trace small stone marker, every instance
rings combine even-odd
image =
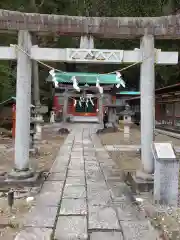
[[[165,204],[176,207],[178,202],[178,189],[179,167],[179,161],[177,158],[172,145],[172,144],[167,142],[165,143],[153,143],[152,147],[155,163],[154,184],[154,198],[155,202],[162,204]]]
[[[55,123],[55,112],[53,111],[51,111],[50,122],[51,123]]]

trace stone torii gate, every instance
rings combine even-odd
[[[15,166],[13,174],[18,177],[30,177],[32,174],[29,168],[29,135],[31,91],[31,82],[32,60],[54,61],[108,63],[129,63],[142,61],[140,81],[141,83],[141,140],[143,171],[150,174],[153,172],[153,160],[151,150],[151,144],[153,140],[154,122],[154,87],[155,83],[154,64],[176,64],[178,61],[178,52],[163,52],[154,49],[154,38],[165,39],[176,39],[180,38],[179,29],[180,21],[180,15],[174,16],[169,16],[153,18],[95,18],[75,17],[51,15],[39,14],[32,14],[16,12],[4,10],[0,10],[0,28],[3,32],[10,31],[18,34],[18,47],[1,47],[0,50],[1,53],[0,58],[6,60],[13,59],[17,59],[17,89],[16,96],[17,102],[15,153]],[[103,38],[120,38],[122,39],[139,37],[141,39],[140,50],[137,49],[132,51],[114,50],[82,49],[57,49],[39,48],[36,46],[32,46],[31,37],[31,32],[38,34],[65,34],[72,36],[90,35]],[[90,60],[89,55],[94,56]]]

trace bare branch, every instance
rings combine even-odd
[[[41,8],[43,5],[45,1],[46,0],[42,0],[40,4],[39,3],[38,8]]]

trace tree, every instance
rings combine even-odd
[[[26,12],[37,12],[51,14],[94,16],[100,16],[115,17],[119,16],[123,17],[127,16],[157,16],[169,14],[176,11],[180,3],[180,0],[128,0],[124,1],[114,0],[53,0],[49,1],[45,0],[31,0],[28,3],[23,0],[1,0],[0,4],[0,8],[11,10],[16,10]],[[0,101],[8,98],[10,94],[15,94],[15,90],[16,72],[15,74],[16,67],[12,61],[7,62],[1,61],[0,64]],[[156,87],[163,86],[177,82],[179,78],[180,67],[179,64],[175,66],[156,66]],[[39,37],[38,41],[40,46],[57,47],[78,47],[79,43],[79,38],[74,37],[74,38],[66,36],[60,38],[55,35],[53,36]],[[96,39],[95,44],[95,48],[124,49],[130,49],[139,48],[140,44],[140,40],[120,40]],[[128,70],[123,73],[124,77],[128,82],[129,86],[133,88],[136,87],[138,90],[139,82],[139,66],[128,69]],[[179,41],[167,41],[156,41],[156,47],[168,51],[178,50],[180,46]],[[0,37],[0,45],[7,45],[17,43],[17,36],[12,36],[7,34]],[[48,74],[48,69],[40,68],[40,85],[43,91],[48,91],[48,87],[43,83]],[[114,71],[117,66],[111,65],[113,66],[101,66],[100,72]],[[51,63],[52,66],[62,69],[65,68],[62,64],[56,63]],[[85,65],[86,71],[94,69],[98,71],[96,66]],[[83,70],[82,64],[77,67]]]

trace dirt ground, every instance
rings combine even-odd
[[[180,222],[180,204],[178,209],[173,210],[172,212],[168,214],[161,209],[159,213],[153,202],[153,198],[150,194],[147,201],[150,202],[150,207],[152,203],[153,209],[156,209],[151,217],[151,221],[154,226],[160,228],[166,237],[161,239],[165,239],[174,240],[179,239],[180,235],[179,236]],[[122,171],[126,172],[134,172],[138,169],[139,171],[141,168],[140,154],[136,152],[126,152],[120,151],[109,151],[109,153],[112,158],[117,164]],[[134,126],[131,130],[131,134],[130,141],[128,142],[124,140],[124,135],[123,131],[118,132],[114,133],[108,133],[100,135],[99,134],[102,144],[105,145],[140,145],[140,129]],[[180,147],[180,140],[161,134],[156,133],[155,142],[172,142],[174,146]],[[180,193],[180,175],[179,177],[179,195]]]
[[[27,213],[31,206],[32,202],[27,201],[29,195],[33,195],[32,192],[36,194],[40,188],[36,187],[34,188],[24,188],[24,198],[22,191],[20,195],[16,195],[12,212],[8,207],[7,199],[7,195],[0,191],[0,239],[7,240],[13,240],[20,227],[19,223],[23,216]],[[66,136],[59,135],[56,131],[52,131],[52,128],[44,128],[42,135],[42,141],[40,147],[40,155],[36,157],[30,157],[31,163],[31,167],[38,171],[43,171],[48,172],[52,165],[54,161],[60,147],[63,143]],[[4,138],[0,138],[0,175],[4,172],[10,172],[14,165],[14,155],[13,144],[12,139]]]
[[[128,141],[124,140],[124,134],[122,129],[121,128],[119,132],[102,134],[99,135],[102,143],[104,145],[140,145],[140,131],[139,127],[135,126],[132,126],[130,136],[130,140]],[[115,150],[117,151],[109,151],[109,153],[113,160],[117,163],[121,170],[128,171],[135,171],[136,169],[140,169],[141,167],[140,155],[138,153],[134,152],[126,152],[120,151],[122,152]],[[157,133],[155,137],[155,142],[172,142],[174,146],[180,146],[180,139],[176,139],[162,134]]]

